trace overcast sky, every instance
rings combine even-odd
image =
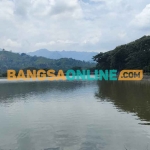
[[[102,52],[110,50],[114,48],[119,45],[124,44],[141,37],[144,35],[150,35],[150,0],[0,0],[0,48],[3,48],[7,50],[11,50],[15,52],[28,52],[38,50],[36,49],[46,48],[50,50],[60,50],[93,51]]]

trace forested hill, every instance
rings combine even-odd
[[[45,57],[40,57],[34,56],[34,57],[27,55],[24,53],[20,54],[7,51],[3,50],[1,51],[0,52],[0,73],[4,73],[5,72],[9,69],[13,69],[18,70],[26,68],[31,68],[31,67],[39,69],[53,69],[57,70],[61,69],[65,70],[70,69],[74,67],[88,68],[96,66],[95,65],[95,63],[92,63],[78,60],[66,58],[58,59],[59,60],[44,58]]]
[[[93,58],[97,63],[97,67],[103,69],[115,69],[119,70],[128,69],[137,69],[150,70],[150,36],[143,36],[143,37],[137,40],[127,44],[116,47],[115,49],[104,53],[100,53]]]

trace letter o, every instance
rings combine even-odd
[[[71,80],[69,81],[75,80],[75,76],[76,74],[74,70],[69,70],[66,72],[66,76],[67,80]],[[69,75],[72,74],[72,76]]]

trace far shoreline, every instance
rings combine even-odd
[[[28,81],[31,82],[31,81],[40,81],[40,80],[26,80],[26,81],[25,80],[12,80],[12,81],[11,80],[7,80],[7,77],[0,77],[1,82],[2,80],[5,80],[5,81],[10,81],[10,82],[13,82],[14,81],[16,82],[16,81],[19,81],[20,82],[20,81],[28,82]],[[148,81],[149,82],[150,81],[150,75],[144,75],[142,80],[136,82],[143,82],[143,81]],[[47,79],[47,80],[43,80],[43,81],[51,81]],[[74,80],[74,81],[82,81],[82,80]],[[57,81],[63,81],[63,80],[57,80]],[[83,80],[83,81],[86,81],[86,80]],[[96,80],[93,80],[93,81],[96,81]],[[97,80],[97,81],[100,81],[100,80]],[[132,82],[132,81],[129,81],[129,82]],[[56,81],[56,80],[53,80]],[[67,81],[67,80],[64,80]],[[134,82],[135,82],[136,80]],[[42,81],[42,80],[41,80]],[[104,81],[104,80],[103,80]],[[117,80],[118,81],[118,80]],[[124,82],[124,81],[123,81]]]

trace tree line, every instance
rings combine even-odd
[[[104,69],[102,70],[111,69],[115,69],[119,71],[126,69],[143,69],[143,70],[148,72],[150,69],[150,36],[143,36],[143,37],[130,43],[123,45],[117,47],[113,50],[106,52],[103,53],[101,52],[97,55],[93,57],[94,61],[98,62],[97,63],[97,68]]]
[[[36,70],[41,69],[50,70],[48,69],[53,69],[57,71],[58,70],[63,69],[61,70],[66,70],[74,68],[81,68],[83,69],[95,67],[97,65],[94,63],[77,60],[70,58],[53,59],[49,59],[44,57],[30,56],[24,53],[18,54],[20,53],[14,53],[9,51],[3,50],[1,51],[0,52],[0,74],[6,75],[7,70],[12,69],[17,71],[22,69],[26,70],[27,69],[31,69],[31,70],[35,69]]]

